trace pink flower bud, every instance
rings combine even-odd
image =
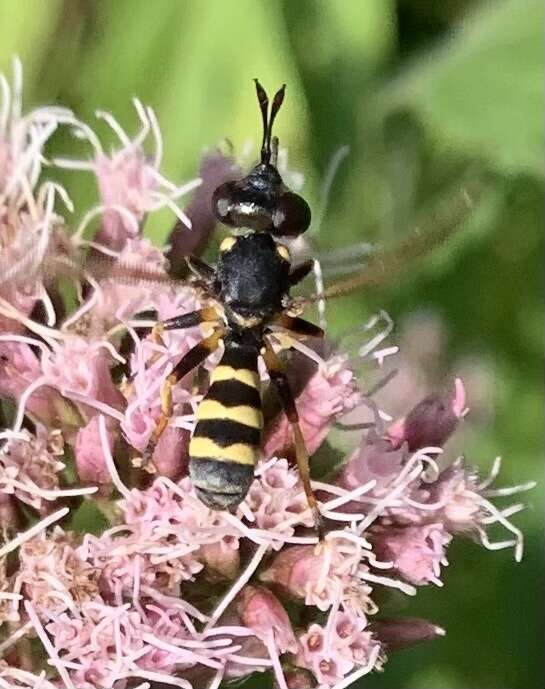
[[[239,679],[247,675],[252,672],[263,672],[267,669],[264,665],[259,665],[259,659],[268,658],[267,646],[253,633],[248,629],[248,636],[237,636],[232,639],[236,644],[241,646],[240,650],[237,655],[242,656],[247,659],[255,659],[255,664],[239,663],[234,659],[227,662],[225,669],[225,680]],[[230,606],[220,619],[219,624],[223,626],[243,627],[243,623],[236,609],[239,606]]]
[[[260,577],[262,581],[273,584],[282,588],[293,595],[300,598],[304,598],[305,594],[305,586],[310,576],[313,569],[315,571],[318,558],[315,553],[315,546],[295,546],[284,550],[277,555],[268,569],[262,573]]]
[[[285,671],[284,673],[286,684],[289,689],[309,689],[317,686],[316,682],[312,674],[307,670],[297,667]],[[278,689],[279,685],[275,682],[274,689]]]
[[[111,482],[111,476],[105,462],[99,431],[99,416],[95,415],[87,425],[78,431],[75,444],[75,462],[79,478],[85,484],[101,486],[109,486]],[[115,435],[118,425],[116,421],[106,417],[106,430],[109,448],[113,450]]]
[[[366,628],[366,621],[364,617],[350,610],[338,611],[331,622],[325,627],[315,624],[310,625],[306,633],[300,637],[301,650],[296,659],[297,664],[311,670],[321,686],[333,686],[342,679],[357,666],[365,666],[371,657],[375,659],[375,665],[379,665],[378,652],[378,644]]]
[[[2,525],[2,529],[7,533],[14,532],[18,527],[18,516],[16,504],[14,496],[1,491],[0,492],[0,524]]]
[[[466,412],[465,401],[465,391],[462,381],[458,378],[455,382],[454,394],[447,396],[433,395],[426,398],[416,405],[405,418],[398,421],[388,429],[388,436],[395,447],[400,447],[403,443],[407,443],[409,451],[413,452],[428,446],[443,446],[455,430]]]
[[[352,490],[372,480],[376,481],[376,490],[386,487],[400,472],[404,461],[407,455],[405,448],[394,449],[389,440],[378,437],[376,433],[371,431],[363,437],[359,447],[351,454],[336,480],[337,484],[348,490]],[[361,503],[353,502],[348,506],[361,509]]]
[[[310,379],[296,401],[297,409],[299,414],[301,430],[309,453],[313,454],[322,444],[336,417],[354,408],[360,400],[360,393],[357,387],[355,375],[347,366],[344,357],[336,356],[327,361],[324,368],[319,368]],[[271,429],[265,443],[264,456],[271,457],[276,455],[283,456],[291,452],[293,443],[290,426],[285,415],[281,414]]]
[[[388,650],[396,650],[414,645],[420,642],[434,639],[445,635],[445,630],[437,626],[426,620],[417,618],[409,618],[389,619],[375,619],[370,626],[376,637],[386,646]]]
[[[288,615],[278,599],[267,589],[262,587],[246,586],[240,596],[238,606],[238,613],[244,625],[250,628],[261,641],[266,641],[272,635],[280,653],[289,652],[296,652],[298,647]]]
[[[45,375],[47,384],[55,388],[63,395],[69,398],[74,393],[80,398],[88,398],[90,406],[85,405],[86,411],[90,416],[97,412],[92,406],[92,402],[97,401],[119,410],[123,408],[125,403],[124,397],[113,382],[110,371],[110,356],[100,344],[95,342],[91,343],[80,337],[74,336],[64,340],[62,346],[42,357],[42,368]]]
[[[277,459],[266,463],[264,468],[258,467],[256,479],[251,486],[246,499],[247,504],[254,514],[256,525],[262,529],[272,529],[282,522],[306,511],[309,506],[300,480],[296,470],[288,466],[287,459]],[[309,527],[313,525],[313,518],[310,512],[306,518],[301,517],[301,522]],[[288,527],[289,535],[293,534],[293,527]]]
[[[191,230],[180,219],[176,224],[169,237],[168,243],[171,247],[167,254],[171,267],[171,274],[176,277],[183,277],[187,271],[187,265],[183,259],[189,255],[199,256],[205,248],[217,222],[212,209],[212,196],[216,188],[224,182],[240,178],[242,174],[241,170],[232,157],[224,155],[218,149],[204,154],[200,164],[199,173],[202,183],[195,191],[189,203],[185,208],[185,212],[192,224]]]
[[[95,237],[97,242],[119,252],[127,239],[135,237],[149,201],[149,195],[158,187],[157,180],[151,173],[151,166],[139,148],[127,147],[116,152],[110,156],[98,154],[95,160],[95,171],[101,202],[105,206],[113,209],[104,211],[101,225]],[[116,206],[127,210],[127,215],[112,208]],[[129,213],[134,217],[134,223],[129,220]]]
[[[296,546],[283,550],[276,556],[267,570],[262,573],[260,577],[262,581],[281,588],[287,593],[294,597],[304,599],[307,605],[314,605],[323,610],[327,610],[343,588],[347,585],[352,575],[351,570],[352,561],[349,557],[344,555],[332,544],[328,543],[317,546]]]
[[[189,453],[188,455],[190,433],[183,429],[170,426],[165,429],[158,442],[154,450],[152,457],[153,465],[159,475],[166,476],[175,481],[187,474],[187,468],[189,460]]]
[[[235,578],[240,568],[240,553],[237,540],[226,537],[219,542],[203,545],[199,550],[199,557],[212,579],[216,578],[216,574],[222,579],[231,580]]]
[[[440,569],[442,564],[446,564],[445,551],[452,538],[446,531],[442,523],[420,525],[398,528],[389,527],[374,531],[370,539],[373,544],[374,550],[380,560],[393,563],[394,568],[409,582],[418,585],[424,585],[432,582],[440,585]]]
[[[17,342],[0,342],[0,396],[7,397],[17,403],[22,394],[31,383],[41,376],[40,362],[28,344]],[[74,416],[69,410],[70,404],[62,399],[61,395],[51,387],[44,385],[36,390],[29,398],[26,403],[26,409],[28,413],[47,426],[55,427],[59,422]]]

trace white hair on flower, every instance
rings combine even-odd
[[[517,504],[503,510],[498,509],[488,498],[509,496],[530,490],[536,486],[536,481],[531,481],[518,485],[495,489],[488,489],[489,484],[494,481],[499,472],[502,458],[498,457],[495,461],[489,477],[481,483],[477,491],[468,488],[464,493],[468,498],[473,499],[480,508],[479,522],[487,527],[495,523],[501,524],[505,529],[513,534],[515,538],[510,540],[491,543],[485,530],[478,524],[477,529],[482,545],[491,550],[495,550],[514,546],[514,555],[517,562],[522,560],[524,548],[524,539],[522,531],[509,521],[508,517],[520,511],[525,506]]]
[[[25,532],[20,533],[13,539],[3,545],[0,549],[0,558],[1,558],[20,547],[25,542],[33,538],[51,525],[60,520],[67,515],[69,511],[69,507],[63,507],[41,520]]]
[[[11,88],[6,77],[0,73],[0,203],[5,202],[8,197],[16,198],[21,194],[28,199],[27,189],[34,190],[41,172],[44,160],[43,149],[45,144],[54,132],[61,121],[72,114],[69,109],[54,106],[37,108],[22,116],[22,65],[18,58],[13,59],[13,79]]]
[[[58,686],[46,679],[46,673],[43,669],[38,676],[28,671],[9,666],[0,667],[0,687],[3,689],[58,689]],[[7,683],[3,678],[8,678],[17,682],[17,684]]]
[[[145,106],[137,99],[132,100],[141,126],[140,130],[132,140],[113,115],[101,110],[96,110],[96,116],[108,125],[119,141],[121,147],[107,156],[97,136],[89,126],[74,117],[67,118],[65,122],[71,125],[76,136],[89,142],[93,150],[93,158],[89,160],[77,160],[58,157],[53,160],[54,164],[61,168],[90,171],[96,174],[102,201],[84,216],[76,235],[79,239],[90,221],[98,215],[103,215],[103,222],[120,222],[129,236],[134,236],[147,213],[168,207],[184,225],[191,229],[191,221],[175,200],[192,191],[202,183],[199,177],[181,185],[175,185],[162,175],[159,170],[162,161],[163,149],[162,137],[155,113],[151,107]],[[151,133],[155,150],[151,159],[144,153],[143,146]]]
[[[282,415],[271,424],[250,491],[235,513],[211,510],[200,501],[187,473],[188,443],[204,388],[197,377],[181,381],[173,390],[173,412],[162,446],[147,464],[143,460],[161,408],[160,387],[179,361],[204,335],[196,328],[147,334],[141,332],[156,322],[146,311],[153,310],[160,322],[205,306],[198,290],[148,284],[126,287],[114,275],[92,278],[92,261],[80,268],[80,254],[89,247],[121,270],[129,264],[167,279],[168,258],[140,234],[148,212],[169,207],[183,223],[187,222],[178,200],[201,182],[176,185],[160,173],[164,147],[154,110],[134,100],[139,129],[132,139],[111,114],[96,111],[116,139],[111,154],[91,129],[63,108],[43,108],[21,115],[21,69],[15,63],[13,87],[0,76],[0,345],[0,394],[13,402],[13,428],[0,431],[0,515],[6,540],[0,546],[0,621],[10,625],[0,645],[0,654],[30,670],[20,670],[0,659],[0,689],[103,689],[127,685],[219,688],[220,684],[255,671],[269,671],[280,689],[315,680],[322,689],[344,689],[369,672],[381,669],[389,633],[381,634],[375,599],[384,586],[410,596],[427,583],[439,585],[449,543],[457,535],[472,536],[490,550],[514,546],[517,561],[522,557],[522,532],[508,520],[524,508],[520,502],[502,507],[492,503],[533,487],[533,482],[504,488],[491,487],[501,468],[496,460],[489,477],[480,481],[476,471],[442,456],[444,440],[423,429],[416,442],[409,442],[403,416],[394,430],[383,422],[390,417],[368,398],[390,379],[390,374],[360,393],[353,367],[377,370],[398,348],[385,342],[394,324],[382,310],[338,343],[339,354],[322,355],[303,342],[294,346],[317,365],[310,379],[302,380],[296,402],[302,436],[309,452],[335,461],[326,479],[312,481],[323,520],[323,532],[318,536],[297,469],[291,465],[292,430]],[[91,147],[91,160],[55,160],[64,167],[94,172],[99,185],[99,204],[83,215],[72,238],[55,205],[75,210],[67,192],[54,181],[41,182],[45,144],[60,123]],[[332,428],[360,405],[368,406],[361,443],[342,466],[345,448],[333,454],[325,441]],[[55,309],[59,275],[48,269],[50,261],[69,263],[79,299],[58,328]],[[371,247],[361,244],[326,255],[317,270],[317,293],[335,260],[351,271]],[[465,414],[465,389],[458,378],[446,408],[457,421]],[[419,620],[404,620],[399,640],[411,643]],[[336,167],[346,151],[340,149],[324,182],[323,205]],[[496,524],[509,531],[509,540],[493,541],[487,531]],[[82,237],[97,218],[102,224],[91,241]],[[430,638],[445,631],[422,620]],[[28,653],[26,639],[37,635],[41,644]],[[274,347],[289,344],[274,329]],[[288,162],[281,151],[279,168],[285,176]],[[85,435],[86,465],[77,441]],[[294,189],[302,180],[288,174],[285,178]],[[413,426],[430,419],[422,409]],[[10,284],[20,280],[25,289],[14,293]],[[163,455],[172,455],[171,466],[159,465]],[[204,366],[212,371],[220,350]],[[38,317],[34,307],[40,300],[44,307]],[[344,346],[352,334],[356,345]],[[56,523],[67,517],[64,530]]]

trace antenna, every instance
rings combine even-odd
[[[263,136],[261,150],[261,162],[268,162],[269,157],[267,149],[268,119],[268,110],[269,102],[267,94],[259,82],[257,78],[255,79],[256,91],[263,123]]]
[[[272,153],[272,129],[275,118],[283,103],[285,92],[285,84],[278,90],[274,96],[269,119],[268,108],[269,110],[269,100],[266,91],[261,85],[257,78],[255,79],[256,91],[262,118],[263,126],[263,136],[261,150],[261,162],[267,164],[270,162]]]

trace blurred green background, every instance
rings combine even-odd
[[[360,241],[392,246],[456,193],[467,173],[479,180],[480,200],[453,240],[380,287],[335,304],[330,310],[330,332],[339,333],[383,307],[399,325],[393,340],[409,339],[418,351],[418,339],[439,336],[444,347],[434,366],[448,374],[469,367],[469,404],[475,403],[475,414],[465,424],[463,449],[470,461],[488,467],[496,453],[504,455],[504,484],[536,479],[539,485],[527,498],[530,509],[514,518],[528,536],[525,560],[516,566],[509,551],[489,553],[467,541],[450,550],[444,589],[425,587],[414,601],[396,601],[407,615],[428,616],[449,631],[446,639],[393,655],[383,675],[369,678],[360,686],[416,689],[543,688],[543,334],[543,8],[540,0],[505,0],[495,2],[403,0],[125,0],[110,1],[68,0],[0,0],[0,69],[9,73],[11,56],[18,53],[25,67],[26,106],[61,102],[91,122],[95,107],[113,112],[130,133],[137,127],[130,97],[137,96],[156,109],[166,142],[164,172],[177,182],[194,176],[202,150],[227,136],[239,150],[248,139],[258,140],[258,116],[251,77],[258,76],[270,90],[287,81],[289,94],[276,131],[290,153],[290,166],[306,174],[305,194],[315,210],[321,205],[320,184],[332,154],[346,143],[351,151],[337,176],[316,245],[322,251]],[[75,186],[69,175],[63,178],[82,210],[92,203],[92,181],[81,174]],[[162,242],[173,219],[165,215],[151,228],[157,240]],[[423,386],[436,382],[425,359],[415,372]],[[56,145],[65,153],[75,145],[67,138]],[[425,312],[427,325],[413,331]]]

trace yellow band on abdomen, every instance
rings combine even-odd
[[[259,458],[259,448],[242,443],[233,444],[226,447],[222,447],[218,445],[211,439],[202,437],[193,437],[190,442],[189,450],[189,454],[192,459],[203,458],[226,462],[233,462],[239,464],[252,465],[256,464]]]
[[[211,384],[216,382],[228,380],[235,380],[245,384],[255,389],[259,389],[260,378],[257,372],[247,369],[238,369],[220,364],[212,371],[210,380]]]
[[[226,419],[238,422],[259,429],[263,428],[263,417],[260,409],[245,405],[227,407],[220,403],[214,400],[205,398],[198,407],[196,415],[196,420],[222,420]]]

